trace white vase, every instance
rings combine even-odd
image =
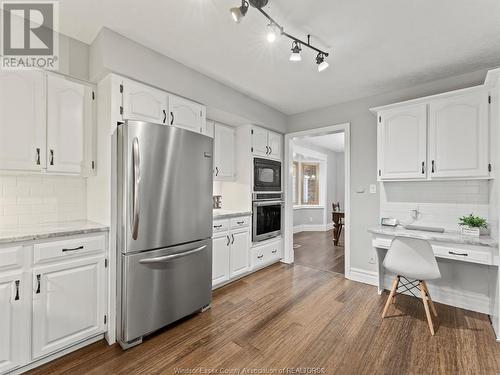
[[[467,226],[468,225],[460,225],[460,233],[463,235],[474,237],[479,237],[481,233],[480,228]]]

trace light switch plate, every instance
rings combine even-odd
[[[376,194],[377,190],[377,188],[376,184],[370,184],[370,193],[372,194]]]

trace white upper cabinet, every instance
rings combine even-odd
[[[47,172],[73,173],[78,174],[82,172],[84,156],[84,144],[86,128],[92,127],[92,114],[89,110],[92,100],[92,91],[90,88],[60,76],[50,75],[47,78]]]
[[[131,120],[146,121],[155,123],[166,124],[168,115],[168,94],[160,90],[155,89],[149,86],[130,80],[124,79],[122,84],[123,98],[123,103],[122,114],[124,120]]]
[[[426,104],[418,104],[420,105],[410,106],[384,111],[378,113],[379,135],[379,177],[381,180],[400,179],[425,179],[427,175],[426,170],[427,134],[427,108]]]
[[[51,265],[33,269],[34,284],[32,342],[32,359],[37,359],[58,350],[104,331],[104,306],[105,302],[104,263],[104,257],[97,257]]]
[[[234,178],[235,174],[235,132],[234,128],[222,125],[216,123],[214,129],[214,180],[226,180]]]
[[[44,73],[37,71],[0,71],[0,170],[40,171],[45,166],[45,119],[46,115],[45,108],[45,96]]]
[[[29,298],[26,292],[25,282],[22,271],[17,273],[10,273],[0,274],[0,334],[0,365],[0,373],[4,373],[10,370],[23,365],[27,363],[27,354],[26,349],[29,342],[29,336],[28,332],[29,326],[27,323],[28,320]]]
[[[489,159],[488,92],[480,91],[457,96],[450,97],[430,102],[429,109],[429,137],[431,177],[489,177],[488,169]]]
[[[186,99],[172,95],[169,95],[169,120],[170,120],[169,124],[175,126],[203,134],[205,133],[206,121],[206,110],[204,106]]]
[[[252,151],[253,155],[266,158],[281,159],[282,135],[275,133],[259,127],[254,126],[251,130],[252,146]]]

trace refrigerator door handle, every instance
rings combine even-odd
[[[140,204],[139,194],[140,182],[140,161],[139,142],[136,136],[133,141],[132,148],[132,167],[133,183],[132,198],[133,202],[132,215],[133,216],[131,221],[132,229],[132,238],[137,241],[138,235],[139,224]]]
[[[140,265],[141,264],[146,264],[161,263],[170,261],[183,257],[199,252],[203,250],[208,246],[204,245],[202,246],[192,250],[180,253],[165,256],[139,260]]]

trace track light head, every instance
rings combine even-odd
[[[302,60],[301,57],[300,53],[302,49],[301,48],[300,44],[298,41],[294,40],[292,43],[292,50],[291,48],[292,53],[290,57],[290,61],[293,62],[299,62]]]
[[[325,61],[325,55],[319,52],[316,58],[316,62],[318,66],[318,71],[321,72],[328,68],[329,66],[328,62]]]
[[[277,26],[272,23],[270,23],[267,28],[266,38],[269,43],[273,43],[277,38],[280,33],[277,29]]]
[[[235,23],[240,23],[243,18],[246,14],[248,10],[249,4],[246,0],[242,0],[242,5],[239,7],[234,7],[230,9],[230,12]]]

